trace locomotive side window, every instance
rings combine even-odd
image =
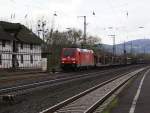
[[[74,56],[75,52],[75,49],[68,49],[64,50],[63,56],[67,57],[68,56]]]

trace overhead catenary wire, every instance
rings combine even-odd
[[[107,0],[107,3],[110,8],[110,9],[114,15],[114,18],[117,20],[115,21],[120,23],[116,26],[112,26],[115,28],[117,28],[117,30],[115,30],[115,32],[117,36],[118,37],[122,37],[123,39],[123,34],[119,34],[124,32],[124,34],[127,34],[127,30],[126,29],[122,29],[122,31],[119,26],[121,25],[121,27],[123,23],[123,27],[125,25],[127,25],[127,18],[126,19],[125,17],[127,17],[127,15],[129,15],[129,12],[127,12],[127,8],[124,6],[127,6],[127,3],[125,3],[122,5],[118,5],[114,6],[115,2],[113,0],[113,4],[111,0]],[[124,16],[124,18],[122,18],[121,17],[119,13],[123,14],[122,13],[122,10],[124,15]],[[126,10],[125,12],[124,10],[125,8]],[[118,33],[119,35],[120,36],[117,35]],[[123,20],[125,19],[125,21]],[[118,39],[117,40],[118,42]]]

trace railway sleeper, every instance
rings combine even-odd
[[[0,95],[0,103],[7,104],[15,104],[21,102],[25,99],[24,95],[10,94],[3,94],[5,95]]]
[[[15,102],[15,100],[14,95],[8,94],[4,94],[6,95],[0,95],[0,102],[3,103],[7,103],[11,104]]]

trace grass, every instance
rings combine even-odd
[[[111,110],[116,107],[118,106],[118,98],[114,98],[111,102],[102,113],[111,113]]]
[[[102,113],[111,113],[112,109],[116,108],[118,106],[119,102],[119,97],[115,97],[110,103],[109,105],[108,103],[108,105],[104,110]],[[129,80],[127,85],[126,85],[124,89],[129,87],[133,80],[132,78],[131,80]]]

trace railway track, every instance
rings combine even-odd
[[[39,77],[43,76],[47,76],[45,75],[49,76],[49,73],[41,73],[43,72],[39,73],[38,72],[36,73],[31,73],[33,74],[29,73],[30,74],[26,73],[28,74],[22,74],[14,76],[9,76],[1,77],[0,79],[1,81],[6,80],[12,80],[18,78],[18,79],[23,78],[24,79],[25,78],[32,77],[36,77],[41,76]],[[58,77],[64,77],[66,75],[74,75],[70,72],[66,73],[67,72],[62,72],[58,73],[55,73],[55,76],[60,75],[62,75]],[[82,73],[83,74],[87,74],[83,71],[82,71],[81,70],[80,75]],[[88,74],[90,72],[89,70]],[[78,74],[80,73],[76,73],[77,74]],[[104,71],[105,71],[105,70],[104,69]],[[74,73],[74,74],[75,74],[75,73]]]
[[[13,80],[18,80],[19,78],[19,80],[33,77],[35,78],[45,76],[43,77],[48,77],[53,78],[53,76],[50,77],[49,75],[51,74],[52,75],[51,73],[41,72],[27,73],[28,72],[24,73],[21,74],[20,72],[18,75],[18,73],[14,75],[14,73],[8,76],[2,75],[4,76],[0,77],[0,81],[3,81],[1,82],[10,80],[12,81]],[[64,72],[55,73],[55,76],[59,77],[57,78],[63,77],[67,75],[70,75],[68,76],[76,74],[82,74],[89,73],[94,70],[88,70],[88,72],[87,72],[84,70],[83,70],[79,72],[76,72],[72,74],[72,72],[66,72],[68,73]],[[111,68],[107,67],[107,69],[108,71],[108,69],[113,70],[111,69],[116,69],[119,67],[115,67]],[[98,69],[102,69],[101,68],[98,68],[97,67],[96,72]],[[104,68],[105,67],[101,67],[103,68],[106,69],[106,67]],[[102,70],[100,70],[102,71],[104,71]],[[104,72],[105,71],[106,71],[105,69]]]
[[[107,71],[109,70],[95,72],[82,74],[78,75],[80,74],[74,76],[62,78],[59,79],[49,80],[38,82],[27,84],[22,85],[18,86],[11,87],[5,88],[0,89],[0,94],[6,93],[6,94],[14,92],[18,91],[17,92],[20,90],[24,90],[34,88],[41,86],[47,85],[51,84],[53,86],[58,84],[55,83],[61,84],[67,82],[69,82],[71,80],[77,80],[83,78],[95,77],[101,74],[105,74],[110,73],[110,72],[120,70],[118,69],[115,70],[113,69],[111,70]],[[94,76],[91,76],[92,75]]]
[[[12,98],[22,94],[24,94],[34,90],[44,88],[51,87],[59,85],[70,82],[79,80],[84,79],[92,78],[95,77],[106,74],[113,72],[114,73],[117,75],[118,75],[118,70],[121,70],[119,69],[113,69],[111,70],[107,71],[109,70],[95,72],[82,74],[83,75],[77,75],[69,77],[61,78],[60,79],[48,80],[40,82],[39,82],[28,84],[23,85],[19,86],[4,88],[0,89],[0,98],[4,99],[2,98],[4,97],[8,97],[12,99]]]
[[[140,68],[142,69],[138,69],[135,71],[131,72],[127,74],[123,74],[119,76],[113,78],[98,85],[91,88],[72,97],[49,108],[39,113],[43,113],[76,113],[91,113],[101,104],[109,97],[118,89],[123,85],[129,80],[142,71],[147,68]]]
[[[0,75],[0,89],[9,87],[13,87],[21,85],[30,84],[37,82],[40,82],[50,80],[64,78],[68,76],[72,76],[82,74],[90,73],[94,71],[100,72],[100,73],[105,71],[107,70],[100,70],[96,69],[94,70],[83,71],[77,72],[67,72],[69,73],[64,72],[52,74],[48,73],[40,73],[28,74],[8,76],[3,76],[1,77]],[[115,68],[111,68],[110,70],[114,69],[118,69],[116,67]]]
[[[88,73],[90,73],[96,71],[100,73],[101,73],[105,72],[109,69],[105,70],[106,69],[102,70],[94,69],[96,70],[91,70],[78,72],[68,73],[59,73],[52,75],[51,75],[48,73],[43,73],[45,74],[39,73],[41,74],[37,73],[39,74],[32,74],[21,76],[16,75],[18,76],[2,77],[0,77],[0,89],[4,89],[14,87],[21,86],[29,84],[38,83],[50,80],[59,79],[73,76],[82,75]],[[133,67],[135,68],[136,67],[140,67],[137,65],[133,66],[128,66],[129,69]],[[110,68],[109,70],[118,69],[118,67],[113,67],[115,68]],[[126,67],[122,67],[119,69],[128,68]]]

